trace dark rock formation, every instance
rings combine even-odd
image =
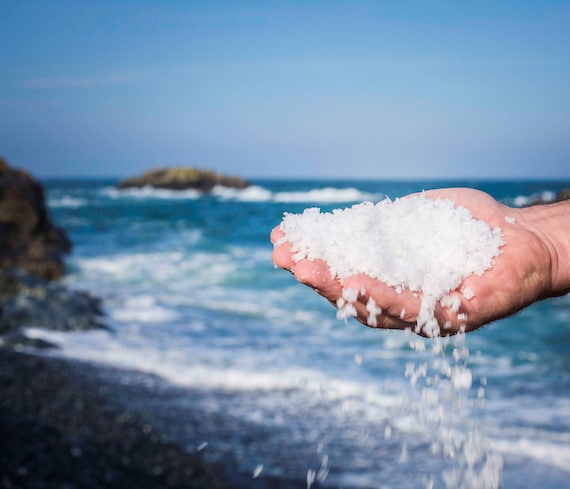
[[[26,343],[20,332],[21,328],[36,327],[60,331],[86,330],[105,327],[100,320],[102,313],[100,300],[84,292],[71,290],[57,282],[49,282],[20,270],[11,270],[3,272],[0,282],[0,302],[2,309],[0,316],[0,334],[5,331],[4,343],[14,343],[21,344]]]
[[[40,340],[27,338],[22,332],[22,328],[37,327],[63,331],[92,329],[103,327],[100,321],[102,314],[99,300],[83,292],[70,290],[54,280],[61,277],[64,271],[64,256],[71,251],[71,243],[63,230],[53,224],[49,216],[42,186],[27,172],[9,167],[5,160],[0,158],[0,345],[6,346],[23,345],[41,347],[50,345]]]
[[[43,189],[40,184],[26,172],[21,170],[10,168],[5,160],[0,157],[0,269],[21,268],[33,274],[48,280],[58,279],[63,274],[63,257],[71,251],[71,243],[63,231],[52,223],[47,211]]]
[[[570,199],[570,188],[566,188],[558,192],[551,198],[546,198],[541,194],[537,194],[530,197],[527,202],[524,203],[523,207],[527,207],[537,205],[547,204],[564,201]]]
[[[178,190],[195,189],[205,193],[210,192],[216,185],[235,188],[246,188],[250,184],[243,179],[238,177],[224,175],[208,170],[197,169],[193,167],[174,167],[170,168],[162,168],[150,170],[141,176],[129,178],[122,181],[117,186],[122,189],[131,188],[138,188],[148,186],[163,189]]]
[[[570,187],[559,192],[558,193],[556,199],[556,201],[570,200]]]

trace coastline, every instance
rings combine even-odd
[[[168,440],[133,411],[113,399],[113,390],[122,386],[113,384],[112,380],[101,382],[101,373],[95,365],[15,351],[0,348],[0,475],[0,489],[23,488],[45,489],[66,488],[147,489],[210,488],[214,489],[269,488],[297,488],[306,487],[305,481],[294,481],[268,477],[251,478],[251,474],[243,474],[230,462],[218,463],[206,462],[199,451],[190,452]]]

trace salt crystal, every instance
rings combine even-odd
[[[357,289],[346,288],[342,290],[342,297],[347,301],[345,302],[353,303],[357,301],[359,290]]]
[[[309,469],[307,470],[306,481],[307,489],[310,489],[313,484],[315,481],[316,475],[316,471],[313,469]]]
[[[507,223],[514,224],[516,221],[514,217],[509,216],[505,216],[505,218],[504,218]]]
[[[471,388],[472,382],[472,375],[471,371],[467,368],[463,367],[455,367],[452,372],[451,379],[453,384],[456,389],[463,389],[467,390]]]
[[[470,288],[466,287],[462,289],[462,293],[464,297],[468,300],[472,299],[475,295],[473,290]]]
[[[351,317],[357,317],[357,312],[354,306],[350,303],[345,303],[343,306],[337,309],[337,318],[343,320],[345,320]]]
[[[253,472],[252,477],[254,479],[258,477],[261,473],[263,469],[263,464],[260,464],[256,466]]]
[[[294,261],[319,259],[327,262],[331,274],[342,282],[350,276],[362,273],[394,287],[397,293],[405,288],[415,294],[421,293],[421,310],[418,319],[418,330],[434,337],[439,335],[439,326],[434,319],[435,304],[451,291],[456,289],[464,278],[474,274],[481,275],[493,265],[494,258],[499,255],[503,241],[500,227],[491,229],[485,221],[476,220],[465,207],[457,206],[451,199],[430,199],[422,194],[393,201],[387,200],[377,203],[365,202],[346,209],[337,209],[329,213],[321,213],[318,208],[307,209],[301,214],[285,214],[280,226],[285,235],[284,241],[290,242]],[[358,292],[352,301],[354,292],[343,298],[349,302],[355,302]]]
[[[377,316],[380,316],[382,313],[382,308],[378,307],[374,299],[371,297],[367,300],[366,309],[369,314],[367,320],[367,324],[372,327],[377,327]]]
[[[454,313],[458,311],[460,306],[460,300],[457,296],[453,296],[449,294],[447,294],[442,297],[440,301],[441,306],[444,307],[448,308]]]

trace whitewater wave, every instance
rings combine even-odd
[[[120,189],[109,187],[101,190],[102,195],[111,199],[119,199],[123,198],[134,199],[154,199],[193,200],[210,195],[224,201],[247,202],[258,202],[265,203],[269,202],[284,203],[334,203],[372,201],[376,201],[384,199],[386,194],[366,192],[353,187],[344,188],[330,187],[317,188],[304,191],[273,191],[258,185],[253,185],[243,189],[239,189],[220,186],[216,186],[209,195],[193,189],[185,190],[175,190],[159,189],[148,186],[140,188]]]
[[[329,415],[342,417],[352,415],[373,424],[384,423],[401,433],[416,436],[425,434],[436,437],[436,433],[423,433],[427,428],[417,424],[417,420],[403,409],[401,415],[396,414],[402,407],[402,393],[409,389],[409,385],[396,383],[389,388],[380,388],[370,383],[335,378],[318,371],[297,366],[281,369],[278,373],[270,368],[260,369],[256,362],[248,362],[228,368],[224,361],[225,355],[215,349],[193,350],[194,362],[189,362],[188,349],[183,347],[179,349],[157,350],[140,337],[132,337],[129,345],[119,341],[108,332],[98,331],[76,334],[54,332],[31,328],[26,330],[27,336],[39,338],[58,343],[60,349],[52,355],[85,360],[157,375],[176,386],[209,390],[221,389],[227,392],[260,392],[273,393],[266,408],[273,411],[281,401],[278,393],[286,394],[289,403],[294,398],[299,408],[311,409],[312,405],[329,405]],[[514,459],[532,459],[546,465],[566,471],[570,471],[570,439],[568,433],[553,433],[525,428],[504,429],[498,427],[488,440],[495,451]],[[558,406],[560,416],[567,412],[567,405]],[[248,407],[244,406],[243,415],[247,415]],[[548,414],[553,415],[553,406]]]
[[[303,191],[280,191],[274,192],[259,186],[252,186],[245,189],[231,189],[223,187],[215,187],[212,193],[220,199],[248,202],[267,202],[290,203],[326,203],[357,202],[366,200],[375,201],[383,199],[385,195],[381,193],[373,193],[362,191],[354,187],[344,188],[327,187],[314,189]]]
[[[48,201],[48,207],[53,208],[76,208],[84,206],[88,204],[88,202],[86,199],[80,198],[65,195],[57,198],[50,198]]]
[[[556,198],[557,195],[556,192],[550,191],[544,191],[542,192],[536,193],[529,195],[519,195],[512,199],[508,199],[507,203],[516,207],[525,207],[533,204],[540,203],[544,203],[553,202]]]
[[[114,187],[103,188],[100,192],[102,196],[112,199],[120,199],[125,198],[146,200],[144,199],[158,199],[165,200],[169,199],[176,200],[194,200],[199,198],[205,194],[195,189],[177,190],[161,189],[148,186],[138,188],[119,189]]]

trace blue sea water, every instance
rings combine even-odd
[[[271,263],[270,229],[279,223],[284,212],[300,212],[308,206],[326,210],[443,186],[467,186],[481,189],[510,205],[520,205],[539,195],[548,198],[570,182],[519,181],[258,181],[246,190],[218,189],[206,197],[192,191],[116,190],[115,181],[53,180],[44,182],[52,216],[69,234],[74,244],[64,281],[71,287],[88,291],[102,298],[109,331],[59,334],[36,330],[30,332],[57,342],[62,348],[57,354],[152,375],[179,394],[162,399],[165,429],[181,444],[214,460],[232,460],[246,474],[315,481],[326,487],[436,488],[445,487],[566,488],[570,477],[570,297],[564,297],[535,304],[525,311],[444,345],[445,354],[434,353],[432,340],[420,340],[403,332],[371,330],[359,324],[337,320],[334,308]],[[200,439],[186,437],[184,428],[184,410],[203,410],[221,421],[201,428]],[[442,372],[446,369],[465,381],[455,386]],[[427,368],[428,375],[413,383],[413,374]]]

